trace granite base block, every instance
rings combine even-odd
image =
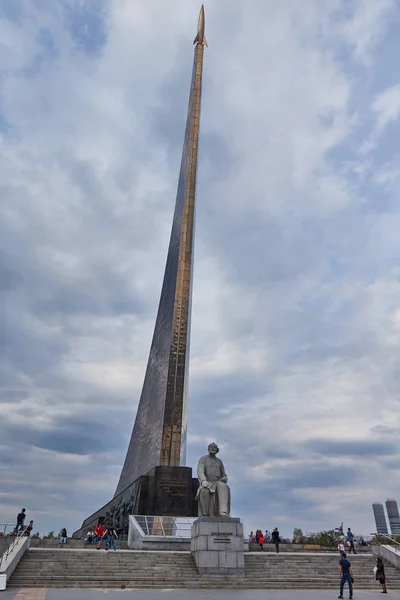
[[[201,517],[194,522],[192,527],[191,550],[195,560],[198,571],[202,575],[222,575],[220,574],[244,577],[244,551],[243,526],[239,518],[219,517]]]

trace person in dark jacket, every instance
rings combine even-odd
[[[24,521],[26,517],[26,510],[24,507],[21,512],[17,515],[17,524],[15,528],[14,529],[14,533],[16,533],[16,534],[22,531],[24,531]]]
[[[350,546],[349,553],[350,554],[352,550],[355,555],[356,553],[354,546],[354,535],[351,530],[351,528],[348,528],[347,535],[347,540]]]
[[[338,597],[339,599],[343,599],[344,586],[347,581],[349,588],[349,599],[351,600],[353,597],[353,587],[354,579],[351,564],[347,557],[344,552],[339,562],[340,590],[340,594]]]
[[[273,531],[271,537],[273,543],[274,543],[276,550],[277,553],[279,553],[280,534],[279,533],[277,526]]]
[[[67,532],[66,528],[62,528],[62,529],[60,532],[59,540],[60,544],[64,543],[65,545],[67,542]]]
[[[383,561],[381,557],[377,557],[377,563],[376,580],[379,581],[382,586],[382,593],[387,593],[384,565]]]
[[[29,537],[30,537],[31,533],[33,529],[33,520],[30,520],[29,524],[28,525],[25,529],[23,535]]]
[[[112,525],[113,524],[109,524],[105,532],[106,541],[106,545],[105,550],[107,551],[110,547],[112,543],[114,551],[116,551],[116,546],[115,539],[118,539],[118,536],[115,530]]]

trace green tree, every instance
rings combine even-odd
[[[296,544],[304,544],[306,539],[301,529],[299,528],[294,528],[293,533],[293,543]]]
[[[336,548],[341,540],[342,537],[339,531],[335,530],[327,530],[316,533],[314,537],[314,543],[322,546],[326,546],[332,548]]]

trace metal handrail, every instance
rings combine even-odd
[[[384,537],[390,540],[395,544],[400,546],[400,542],[397,541],[394,537],[387,534],[377,533],[372,533],[369,535],[378,536]]]
[[[25,534],[25,530],[20,532],[16,535],[11,543],[0,558],[0,573],[1,571],[1,566],[3,562],[3,560],[6,560],[13,550],[19,539],[20,539],[27,536],[23,535]]]
[[[165,538],[173,537],[190,538],[190,529],[195,518],[185,517],[135,515],[131,515],[135,520],[137,525],[146,537],[161,536]],[[171,534],[170,529],[172,529],[174,533]],[[148,522],[150,518],[152,522]]]
[[[0,528],[3,528],[3,536],[7,535],[6,534],[7,527],[13,527],[11,528],[15,529],[15,523],[0,523]]]

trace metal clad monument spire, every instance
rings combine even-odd
[[[130,442],[115,495],[119,494],[138,478],[156,466],[184,466],[186,459],[187,406],[192,277],[196,187],[204,47],[207,43],[204,33],[205,27],[205,15],[203,5],[200,11],[197,34],[195,39],[194,59],[185,133],[174,215],[163,283],[153,337],[142,391]]]
[[[73,537],[79,540],[89,527],[94,528],[102,522],[127,531],[129,526],[129,515],[148,515],[149,523],[157,524],[158,516],[195,516],[197,512],[196,495],[198,480],[192,477],[192,469],[186,466],[187,405],[193,254],[196,188],[204,47],[207,43],[204,33],[205,27],[204,6],[201,6],[195,44],[192,76],[179,179],[171,235],[157,316],[141,395],[130,441],[118,484],[113,498],[83,521],[81,528],[74,532]]]

